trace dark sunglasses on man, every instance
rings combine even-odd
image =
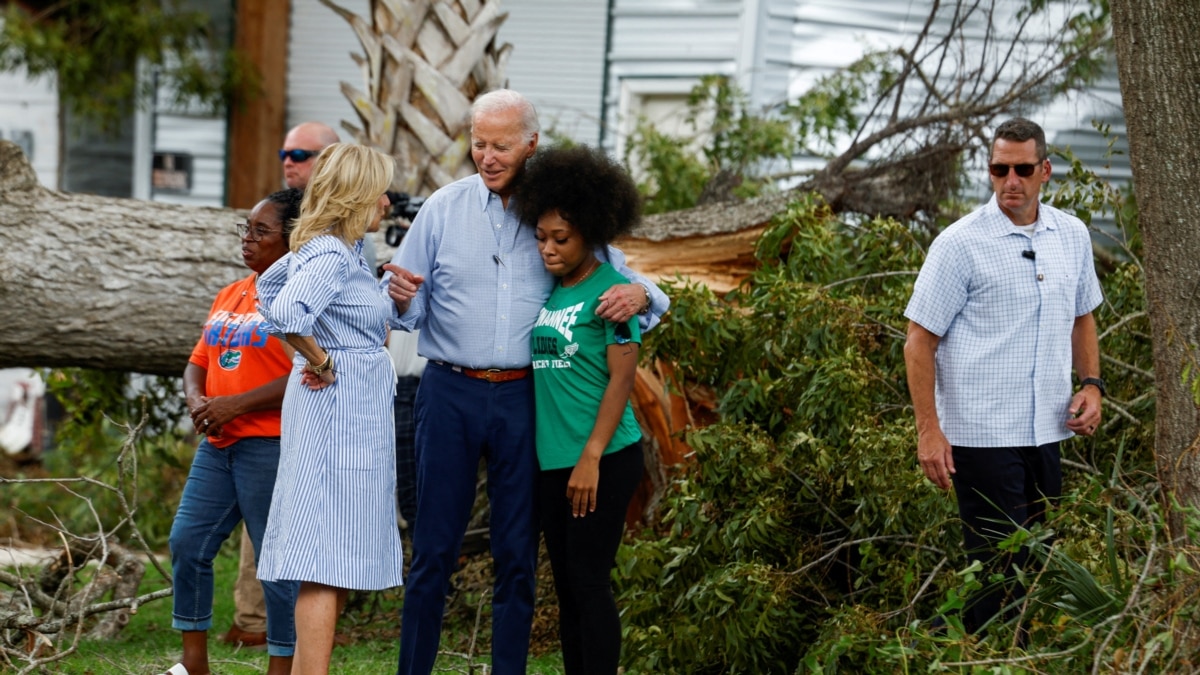
[[[1040,163],[1032,164],[1027,163],[1012,165],[994,163],[989,165],[989,171],[992,176],[1003,178],[1007,176],[1011,167],[1019,177],[1026,178],[1031,177]]]
[[[295,163],[302,163],[319,154],[320,150],[305,150],[301,149],[285,150],[280,149],[279,156],[281,162],[289,158]]]

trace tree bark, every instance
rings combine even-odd
[[[0,326],[0,367],[83,367],[171,375],[181,374],[217,291],[249,272],[241,262],[233,225],[242,215],[230,209],[185,206],[57,192],[41,187],[19,147],[0,139]],[[775,195],[744,203],[726,203],[648,218],[635,236],[622,241],[632,264],[652,278],[668,278],[680,273],[720,291],[732,288],[753,269],[753,243],[764,225],[787,205],[788,195]],[[377,240],[380,260],[386,260],[391,251]]]
[[[1200,46],[1195,37],[1200,31],[1200,4],[1192,0],[1111,0],[1113,30],[1141,231],[1143,235],[1147,301],[1152,330],[1157,393],[1156,460],[1173,538],[1186,537],[1183,514],[1171,508],[1172,496],[1182,505],[1200,506],[1200,412],[1191,388],[1200,371],[1200,304],[1196,303],[1200,282],[1200,229],[1196,225],[1196,214],[1200,213],[1200,187],[1195,178],[1196,167],[1200,166],[1200,105]],[[1190,377],[1183,378],[1183,368],[1190,367]]]
[[[0,326],[0,367],[83,367],[171,375],[181,374],[216,292],[249,271],[242,265],[232,225],[241,217],[239,211],[55,192],[40,186],[19,147],[0,139]],[[653,279],[683,277],[721,293],[736,287],[756,267],[753,251],[759,233],[794,199],[808,190],[817,192],[837,210],[890,215],[910,214],[928,196],[920,190],[895,191],[895,198],[882,198],[911,168],[900,164],[895,174],[875,169],[819,176],[797,189],[740,202],[722,202],[645,218],[633,235],[618,242],[632,266]],[[391,256],[391,251],[377,236],[376,243],[381,262]]]
[[[238,213],[228,209],[187,207],[150,202],[54,192],[39,185],[19,146],[0,140],[0,327],[0,367],[75,366],[177,375],[182,372],[218,289],[249,272],[242,264],[233,227]]]

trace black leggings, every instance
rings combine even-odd
[[[579,519],[574,517],[565,493],[573,467],[540,472],[539,488],[541,521],[553,574],[560,612],[559,632],[566,675],[612,675],[617,672],[621,646],[621,624],[611,585],[611,572],[623,533],[626,511],[643,473],[642,443],[637,442],[616,452],[601,456],[596,510]]]

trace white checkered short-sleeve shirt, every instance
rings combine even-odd
[[[1095,309],[1103,300],[1094,268],[1090,237],[1082,221],[1048,205],[1039,204],[1039,218],[1032,238],[1019,231],[1000,210],[994,196],[989,203],[950,226],[935,239],[917,279],[905,316],[940,337],[936,358],[936,402],[941,428],[951,445],[966,447],[1011,447],[1034,446],[1061,440],[1073,435],[1065,426],[1073,388],[1071,335],[1075,319]]]

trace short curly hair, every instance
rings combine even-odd
[[[571,147],[555,147],[540,152],[530,159],[514,195],[518,214],[522,222],[534,225],[543,214],[555,211],[575,228],[589,246],[605,245],[634,229],[640,220],[641,198],[634,182],[625,169],[601,150],[580,145]]]

